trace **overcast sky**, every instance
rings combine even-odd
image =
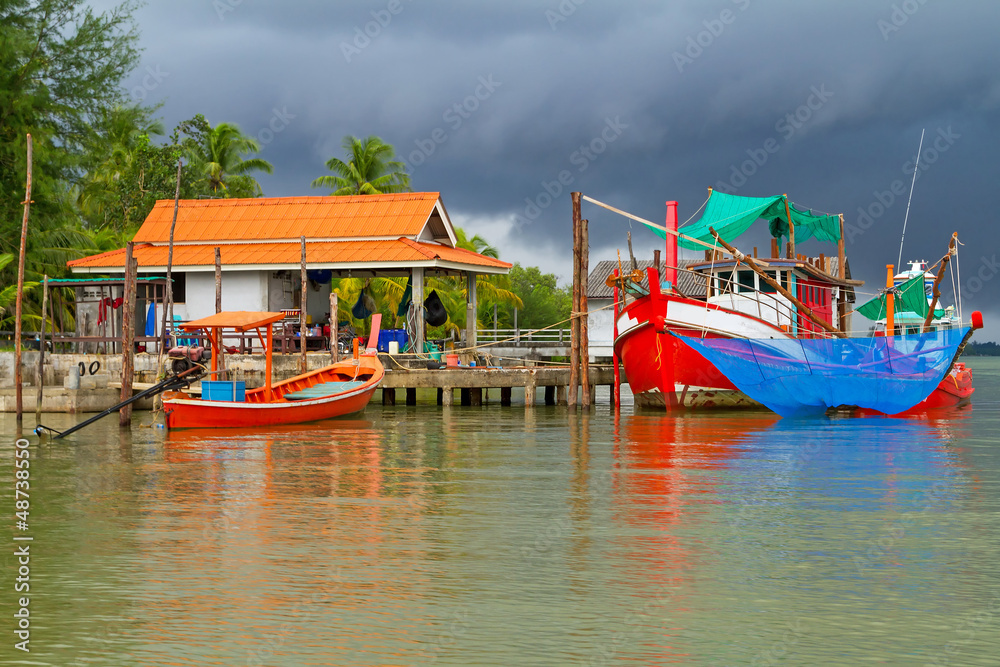
[[[847,216],[850,266],[871,291],[884,282],[885,264],[896,261],[921,129],[927,129],[906,235],[904,258],[939,259],[953,230],[959,232],[965,309],[982,308],[992,329],[979,339],[997,339],[1000,328],[998,228],[993,210],[1000,130],[1000,4],[994,0],[675,0],[670,2],[574,0],[481,2],[450,0],[380,0],[369,2],[242,0],[155,0],[137,13],[145,54],[128,84],[133,99],[164,104],[160,112],[168,128],[200,112],[212,123],[234,122],[259,140],[276,172],[258,178],[268,196],[326,194],[309,186],[348,134],[382,136],[409,163],[415,190],[440,191],[454,222],[498,245],[503,259],[536,265],[565,279],[571,259],[569,190],[576,190],[655,221],[663,221],[666,199],[677,199],[682,223],[703,204],[709,185],[756,197],[785,193],[799,205]],[[592,264],[624,248],[628,222],[585,203],[590,229]],[[637,255],[646,259],[661,242],[640,226],[632,227]],[[766,228],[738,242],[746,249],[769,246]],[[799,251],[835,254],[836,248],[809,241]]]

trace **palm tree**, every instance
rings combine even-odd
[[[400,161],[394,159],[395,155],[394,148],[375,135],[362,139],[352,136],[346,136],[343,142],[343,147],[346,153],[347,162],[333,156],[325,165],[335,174],[318,177],[310,184],[315,188],[330,188],[334,196],[407,192],[411,191],[409,175],[405,171],[405,165]]]
[[[196,145],[189,146],[188,155],[193,167],[206,178],[213,193],[223,192],[225,196],[236,181],[245,186],[249,186],[249,192],[259,195],[261,191],[259,184],[248,174],[257,170],[269,174],[273,173],[273,166],[264,159],[253,157],[245,159],[243,156],[260,152],[261,148],[259,143],[251,137],[244,135],[236,124],[228,123],[219,123],[205,134],[202,141]]]

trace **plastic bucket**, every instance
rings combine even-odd
[[[453,354],[449,354],[445,356],[446,364],[448,366],[459,366],[459,355]]]
[[[388,353],[391,355],[399,355],[399,341],[392,340],[388,342]]]

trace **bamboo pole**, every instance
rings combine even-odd
[[[337,292],[331,291],[329,299],[330,301],[330,343],[331,363],[337,363],[339,360],[339,350],[338,346],[339,332],[339,317],[338,313],[339,303],[339,298]]]
[[[41,329],[39,345],[39,356],[36,374],[36,422],[40,419],[42,409],[44,378],[44,360],[46,345],[46,310],[48,299],[48,275],[43,276],[43,291],[42,312]]]
[[[787,259],[795,259],[795,233],[794,224],[791,217],[790,207],[787,194],[783,194],[786,210],[787,219],[789,231],[789,238],[787,254]]]
[[[580,331],[580,373],[582,394],[581,404],[584,409],[588,409],[591,405],[591,397],[589,371],[589,332],[588,301],[587,293],[589,278],[589,240],[588,219],[582,219],[580,226]]]
[[[173,334],[173,297],[172,274],[172,263],[175,227],[179,208],[179,201],[182,167],[182,163],[179,159],[177,169],[175,196],[175,203],[169,237],[165,293],[166,298],[162,319],[161,338],[166,336],[168,316],[171,330],[171,338]],[[164,344],[161,339],[157,368],[159,370],[165,347],[170,346],[169,338]]]
[[[300,319],[300,347],[301,351],[300,366],[300,373],[307,373],[307,330],[306,326],[308,289],[307,280],[306,257],[306,240],[304,235],[300,237],[301,245],[301,262],[300,266],[301,280]]]
[[[122,363],[120,400],[124,402],[132,397],[134,373],[135,325],[137,262],[134,257],[134,243],[130,241],[126,244],[125,273],[125,280],[123,300],[122,343]],[[122,407],[119,413],[119,426],[129,426],[131,422],[132,405],[128,404]]]
[[[714,228],[709,227],[710,231],[719,244],[738,259],[742,261],[780,294],[793,303],[801,313],[828,332],[840,337],[846,337],[845,333],[839,330],[820,318],[809,308],[777,282],[760,269],[757,262],[752,258],[745,255],[720,237]]]
[[[939,288],[947,266],[955,249],[957,240],[957,232],[954,232],[949,243],[949,250],[941,260],[939,269],[932,286],[932,299],[929,310],[923,325],[923,332],[926,333],[930,330],[930,325],[934,317],[934,311],[941,295]]]
[[[215,247],[214,251],[215,257],[215,309],[216,313],[220,313],[222,310],[222,284],[221,261],[221,252],[220,247]]]
[[[22,349],[21,343],[23,304],[24,270],[26,247],[26,239],[30,210],[32,183],[32,139],[30,134],[27,134],[27,141],[26,195],[25,195],[19,254],[18,275],[16,293],[15,320],[15,371],[16,403],[16,420],[19,425],[22,420],[23,416],[23,382],[21,365]]]
[[[580,200],[581,196],[579,192],[571,192],[572,202],[573,265],[572,275],[571,338],[570,371],[570,377],[567,395],[567,406],[573,408],[577,403],[577,393],[579,382],[579,346],[580,342],[579,297],[580,286],[579,281],[580,245]]]

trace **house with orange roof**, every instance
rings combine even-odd
[[[215,314],[215,248],[222,255],[222,310],[273,311],[298,308],[303,302],[313,323],[322,321],[328,316],[331,277],[412,277],[418,341],[424,340],[423,300],[425,279],[430,276],[467,276],[470,312],[476,312],[476,275],[508,273],[511,264],[457,247],[454,228],[438,192],[423,192],[342,197],[316,196],[238,199],[180,200],[174,230],[172,272],[176,316],[185,321]],[[158,201],[133,239],[133,253],[138,263],[140,276],[165,275],[175,201]],[[122,275],[126,269],[124,248],[67,262],[75,274]],[[301,241],[304,237],[310,288],[303,301],[300,281]],[[471,318],[466,340],[475,342],[475,317]]]

